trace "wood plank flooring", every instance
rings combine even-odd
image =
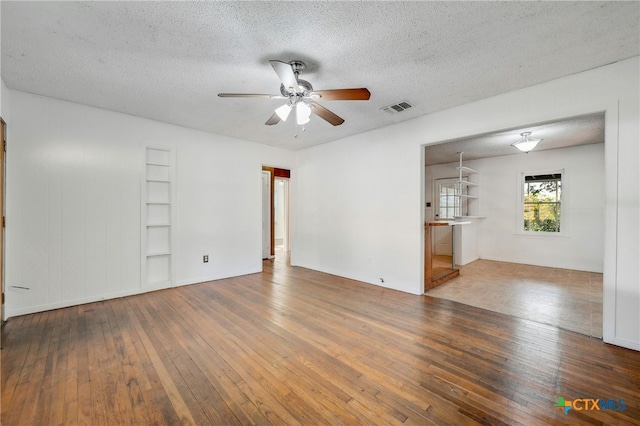
[[[359,424],[524,425],[551,424],[640,424],[640,353],[604,344],[600,340],[549,326],[440,299],[410,295],[272,261],[265,261],[266,272],[13,318],[2,329],[2,425],[115,424],[282,425]],[[580,403],[566,414],[555,406],[560,396],[569,401],[577,399],[624,399],[626,410],[580,410]]]
[[[442,285],[428,291],[426,295],[446,299],[485,309],[539,322],[598,338],[602,338],[603,321],[602,317],[603,301],[603,274],[590,272],[537,266],[486,260],[477,260],[460,267],[460,276]],[[447,266],[451,264],[451,256],[438,256],[434,264]]]

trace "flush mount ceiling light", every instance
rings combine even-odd
[[[522,135],[521,139],[510,145],[521,151],[527,153],[535,148],[538,143],[542,141],[542,139],[530,138],[531,132],[524,132],[520,134]]]

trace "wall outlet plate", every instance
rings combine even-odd
[[[203,263],[208,263],[209,260],[209,256],[208,255],[204,255],[203,258]]]

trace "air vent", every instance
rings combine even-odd
[[[401,101],[401,102],[381,108],[384,111],[391,114],[395,114],[406,110],[413,107],[409,102],[405,101]]]

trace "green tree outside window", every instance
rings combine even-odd
[[[524,185],[524,230],[535,232],[560,232],[561,226],[561,207],[562,173],[554,173],[556,174],[534,175],[526,175]]]

